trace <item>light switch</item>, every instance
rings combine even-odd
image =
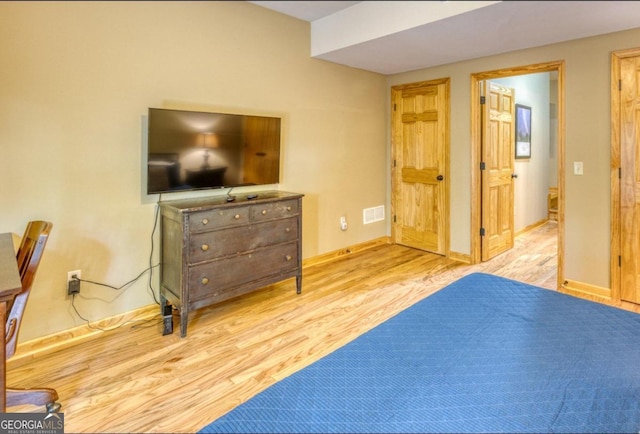
[[[579,162],[578,161],[574,162],[574,175],[583,175],[583,162]]]

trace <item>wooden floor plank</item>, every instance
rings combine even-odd
[[[177,332],[167,336],[160,334],[161,318],[143,326],[121,327],[52,354],[32,360],[9,370],[7,374],[8,383],[14,387],[47,386],[56,388],[59,394],[67,432],[194,432],[272,384],[331,352],[387,319],[461,277],[472,272],[483,271],[553,289],[556,284],[556,223],[550,222],[518,237],[515,248],[486,263],[470,266],[436,255],[397,245],[379,245],[334,261],[305,267],[303,274],[303,294],[295,295],[295,280],[286,281],[247,295],[193,313],[190,317],[187,337],[182,340]],[[12,411],[43,411],[38,408],[25,406],[8,409]]]

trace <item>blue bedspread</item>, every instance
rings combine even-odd
[[[272,386],[204,428],[201,432],[285,432],[289,433],[332,432],[606,432],[640,432],[640,315],[487,274],[477,273],[466,276],[409,308],[322,359]]]

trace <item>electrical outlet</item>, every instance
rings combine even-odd
[[[346,216],[341,216],[340,219],[340,227],[342,231],[346,231],[348,228],[347,219],[346,221]]]
[[[80,288],[81,270],[76,270],[68,272],[67,283],[68,295],[72,295],[79,294]]]

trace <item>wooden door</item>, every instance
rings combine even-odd
[[[485,81],[481,83],[482,125],[482,151],[481,174],[482,181],[481,232],[481,251],[482,261],[486,261],[512,248],[514,244],[514,142],[515,120],[514,113],[515,99],[514,90],[494,83]]]
[[[439,254],[446,254],[448,247],[448,159],[449,133],[449,79],[438,80],[394,87],[392,91],[393,179],[393,195],[392,202],[393,210],[392,237],[395,243]]]
[[[640,303],[640,130],[640,57],[622,58],[620,65],[620,212],[620,266],[621,280],[620,291],[621,299],[635,303]]]

